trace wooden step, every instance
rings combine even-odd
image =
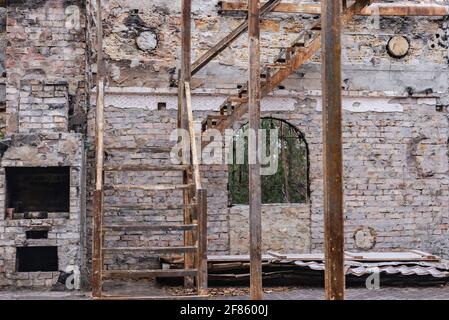
[[[197,204],[185,204],[173,205],[169,205],[162,207],[157,207],[153,205],[139,204],[126,204],[108,205],[107,204],[103,205],[103,207],[106,211],[110,210],[113,211],[134,210],[145,210],[152,211],[152,210],[156,211],[175,210],[190,209],[194,208]]]
[[[172,149],[171,147],[155,147],[150,146],[148,147],[105,147],[105,152],[109,153],[118,152],[132,152],[141,153],[145,152],[158,153],[170,153]]]
[[[161,225],[140,223],[142,224],[122,224],[104,225],[103,228],[104,230],[117,231],[146,231],[150,230],[159,231],[177,231],[194,230],[199,226],[196,224],[165,224]]]
[[[230,103],[236,103],[240,104],[243,103],[247,103],[248,101],[248,97],[240,97],[232,96],[227,99],[227,101]]]
[[[270,64],[269,64],[264,65],[268,68],[270,68],[283,69],[288,67],[288,64],[284,63],[272,63]]]
[[[111,280],[112,279],[135,279],[163,277],[167,278],[174,277],[178,277],[197,276],[197,269],[161,269],[159,270],[106,270],[102,271],[102,278]]]
[[[105,190],[134,190],[155,191],[177,190],[189,189],[188,188],[194,187],[194,184],[168,184],[146,185],[123,185],[105,184],[104,187]]]
[[[209,296],[207,295],[198,295],[176,296],[177,295],[169,296],[127,296],[111,295],[107,295],[103,294],[102,297],[95,297],[92,299],[97,300],[142,300],[140,301],[149,300],[205,300],[209,298]]]
[[[144,252],[157,254],[158,253],[185,253],[194,252],[198,249],[197,248],[196,246],[181,246],[177,247],[106,247],[101,249],[105,252]]]
[[[187,170],[191,168],[191,165],[149,165],[144,164],[140,165],[105,165],[103,169],[105,170],[103,171],[182,171]]]

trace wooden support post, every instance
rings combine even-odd
[[[96,178],[93,202],[93,257],[92,266],[93,270],[92,287],[92,293],[93,297],[98,298],[102,296],[102,281],[103,259],[102,251],[103,241],[102,226],[103,214],[102,210],[103,192],[103,175],[104,153],[104,98],[105,74],[105,67],[103,59],[103,33],[101,9],[101,1],[97,0],[96,4],[97,16],[97,84],[96,111],[96,139],[95,143],[96,157]]]
[[[185,83],[191,81],[191,0],[182,0],[182,20],[181,27],[182,41],[181,64],[181,78],[177,85],[181,87],[179,90],[181,99],[181,112],[180,116],[181,128],[188,131],[187,103]],[[194,255],[191,253],[185,253],[184,258],[184,265],[185,269],[192,269],[194,266]],[[192,231],[184,231],[184,242],[185,246],[191,246],[194,242]],[[193,220],[192,215],[192,210],[189,208],[184,208],[184,224],[192,224]],[[183,190],[183,200],[186,205],[192,202],[191,190]],[[185,277],[184,283],[186,287],[194,287],[194,279],[191,277]],[[189,179],[187,171],[184,170],[183,183],[187,184]],[[188,155],[183,155],[184,159]]]
[[[198,293],[201,295],[206,295],[208,287],[208,274],[207,251],[207,190],[203,189],[199,189],[197,192],[197,208],[198,212],[197,216],[198,222],[198,251],[197,268],[198,272],[197,283]]]
[[[261,92],[260,87],[260,17],[259,19],[260,4],[260,0],[249,0],[248,16],[249,24],[249,83],[248,87],[249,93],[249,126],[250,130],[248,148],[249,170],[249,188],[250,192],[249,201],[250,209],[249,214],[250,236],[250,283],[251,299],[260,301],[263,297],[262,286],[262,266],[261,243],[261,187],[260,164],[258,156],[259,145],[258,136],[260,125],[260,96]]]
[[[344,266],[344,225],[343,202],[343,177],[342,154],[342,106],[341,83],[341,0],[322,0],[322,81],[323,103],[323,144],[324,152],[323,156],[324,170],[324,219],[325,237],[324,241],[325,251],[325,282],[326,300],[344,300],[345,281]]]

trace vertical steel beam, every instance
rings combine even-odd
[[[249,28],[249,82],[248,86],[249,92],[249,140],[248,144],[249,174],[249,188],[250,192],[249,199],[249,203],[250,209],[249,214],[250,236],[250,283],[251,299],[260,301],[263,297],[262,286],[262,266],[261,243],[261,187],[260,164],[258,157],[259,146],[258,133],[260,126],[260,97],[261,93],[260,86],[260,0],[249,0],[248,12]]]
[[[343,177],[342,154],[342,107],[341,84],[341,0],[321,0],[322,6],[322,70],[323,112],[323,144],[324,152],[323,156],[324,170],[324,193],[325,263],[325,282],[326,300],[344,300],[345,281],[344,268],[344,225],[343,202]]]
[[[181,112],[178,116],[180,121],[181,128],[188,131],[187,101],[185,83],[191,81],[191,0],[182,0],[181,15],[182,53],[181,51],[181,69],[180,78],[178,82],[180,98],[180,108],[177,109]],[[194,266],[194,255],[191,253],[185,253],[184,258],[184,265],[185,269],[192,269]],[[186,246],[190,246],[194,244],[193,233],[192,231],[184,231],[184,243]],[[193,221],[192,216],[192,212],[190,208],[186,208],[184,211],[184,224],[191,224]],[[183,190],[183,198],[184,204],[190,204],[192,201],[190,190]],[[193,287],[194,281],[192,277],[186,277],[184,282],[186,287]],[[184,170],[183,183],[187,185],[189,178],[188,173]],[[183,154],[183,160],[188,156]]]
[[[93,297],[98,298],[102,296],[102,281],[103,259],[102,251],[103,241],[102,225],[103,215],[102,203],[103,199],[103,175],[104,153],[104,104],[105,66],[103,58],[103,31],[101,9],[101,0],[96,0],[96,11],[97,28],[96,32],[97,42],[97,70],[96,115],[96,139],[95,143],[96,157],[96,175],[95,188],[93,202],[93,251],[92,266],[93,270],[92,283],[92,293]]]

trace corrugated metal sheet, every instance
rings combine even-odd
[[[420,276],[429,275],[438,278],[449,278],[449,266],[447,262],[434,263],[430,262],[410,262],[406,263],[396,262],[385,262],[373,263],[355,262],[351,261],[346,263],[346,274],[349,275],[362,276],[372,274],[376,272],[392,275],[399,274],[406,276],[411,275],[416,275]],[[323,262],[311,261],[280,261],[279,264],[290,264],[292,263],[297,266],[306,267],[312,270],[320,271],[324,271],[325,267]]]

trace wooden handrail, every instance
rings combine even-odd
[[[192,106],[191,99],[191,90],[189,82],[185,82],[185,87],[186,103],[187,109],[188,125],[190,140],[191,161],[193,168],[194,177],[195,185],[195,189],[198,190],[202,189],[199,164],[199,159],[197,149],[195,132],[194,125]]]
[[[248,29],[248,19],[243,22],[225,37],[219,42],[211,48],[193,63],[191,69],[191,75],[193,76],[212,60],[222,52],[241,35]],[[270,0],[263,4],[260,10],[260,17],[263,17],[267,13],[271,12],[280,2],[282,0]]]

